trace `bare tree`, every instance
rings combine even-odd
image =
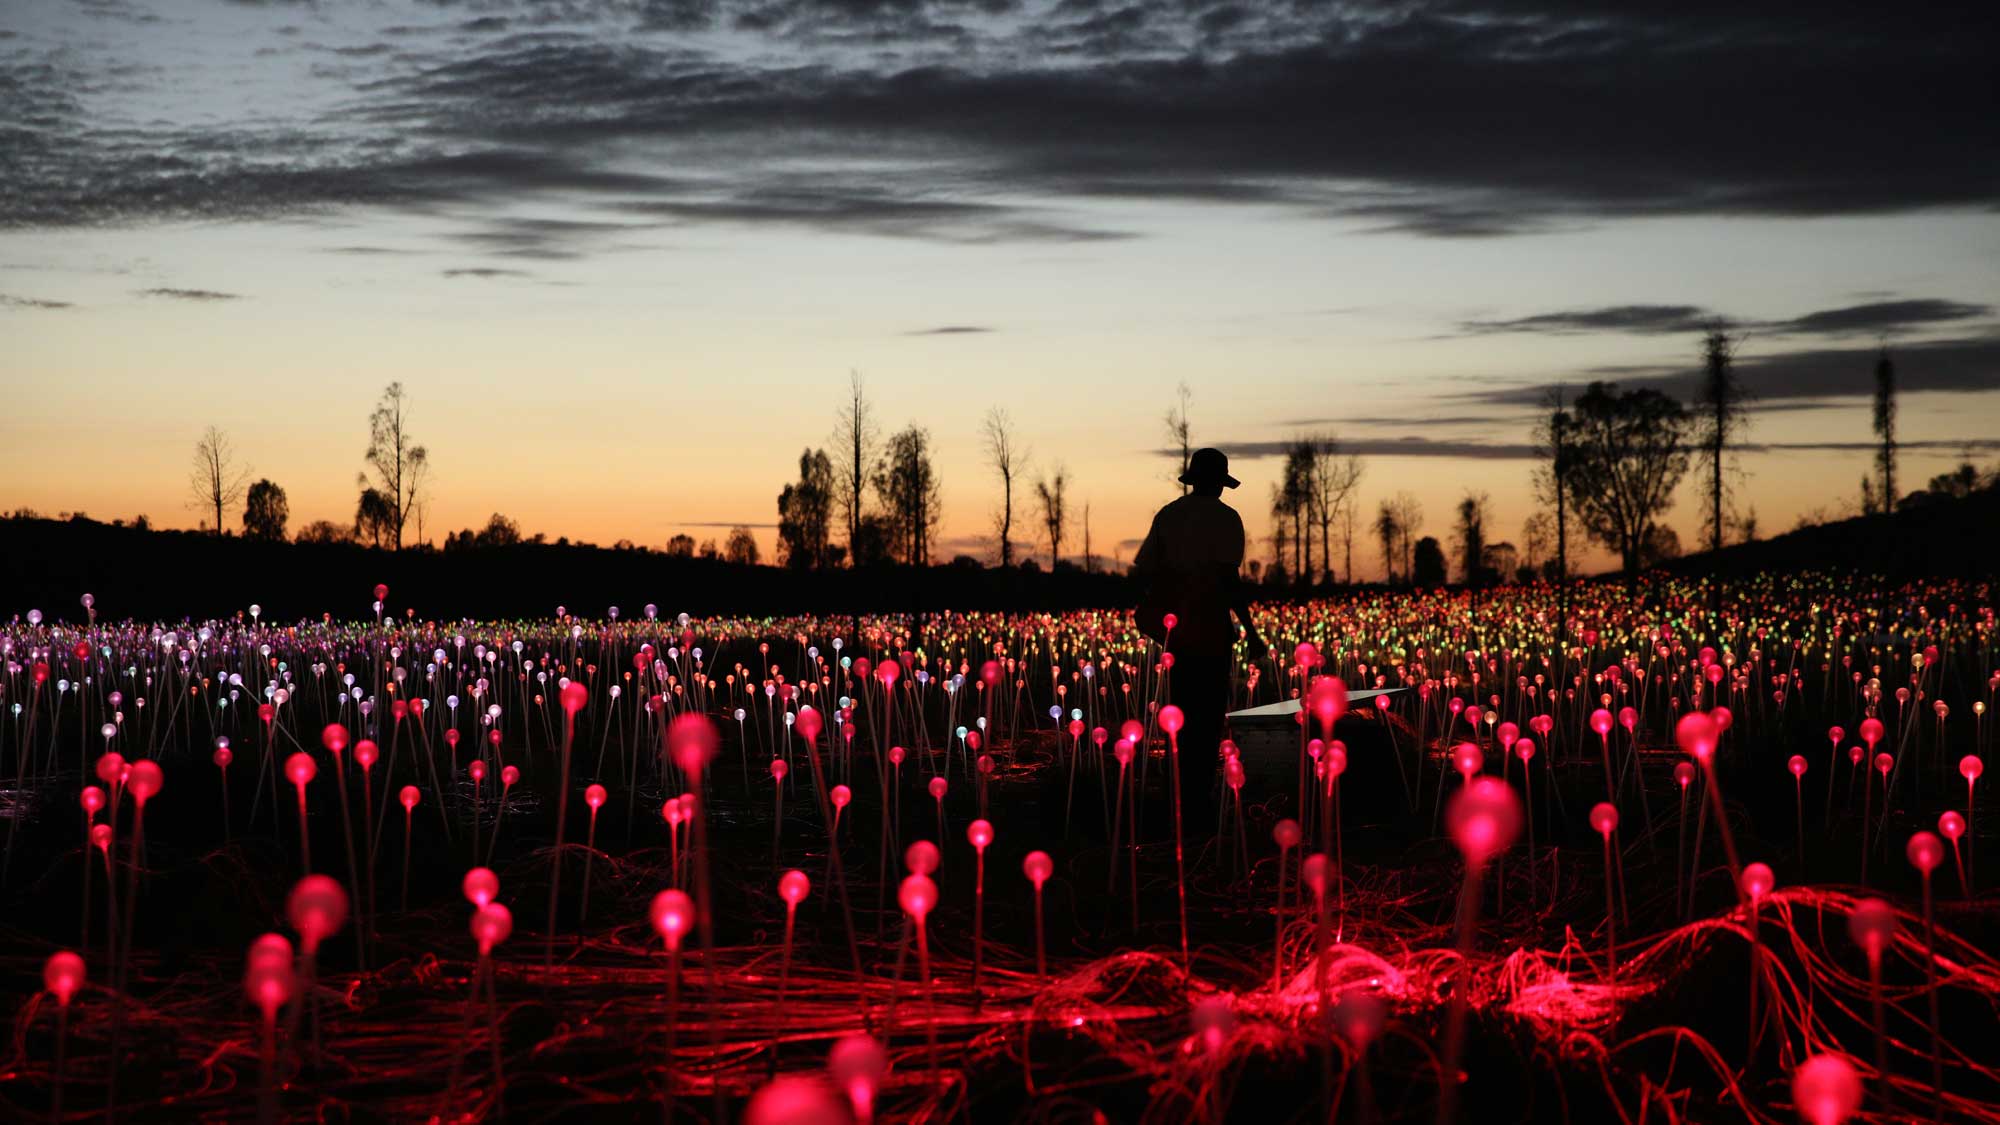
[[[931,540],[942,515],[941,486],[931,459],[928,432],[914,424],[890,437],[873,484],[884,508],[890,555],[911,566],[928,565]]]
[[[211,526],[212,533],[218,536],[225,534],[227,510],[243,498],[250,473],[249,467],[235,465],[233,447],[226,433],[214,425],[209,425],[198,441],[193,456],[190,484],[194,508],[213,512],[215,521]]]
[[[372,483],[366,473],[360,474],[358,482],[365,490],[372,486],[388,504],[388,520],[384,528],[391,533],[391,546],[400,551],[405,526],[417,508],[421,491],[427,482],[429,461],[426,448],[414,440],[407,423],[407,395],[401,382],[392,382],[385,390],[370,420],[371,440],[365,459],[376,476]]]
[[[1895,366],[1884,346],[1880,352],[1875,368],[1875,391],[1873,407],[1873,431],[1882,440],[1876,456],[1880,485],[1876,503],[1882,512],[1895,512],[1897,497],[1895,477],[1896,473],[1897,441],[1895,431],[1897,414]]]
[[[1401,556],[1400,545],[1402,532],[1394,504],[1388,500],[1382,500],[1379,505],[1373,525],[1381,550],[1384,567],[1384,582],[1393,584],[1396,577],[1396,564]]]
[[[1311,439],[1297,438],[1288,448],[1277,497],[1291,521],[1294,556],[1293,579],[1299,585],[1309,585],[1312,577],[1311,527],[1312,478],[1315,464],[1315,448]]]
[[[1060,549],[1066,527],[1065,493],[1068,479],[1065,467],[1058,463],[1051,474],[1039,481],[1036,487],[1043,520],[1051,546],[1051,572],[1061,559]]]
[[[1481,572],[1486,564],[1485,524],[1491,514],[1489,494],[1468,489],[1457,507],[1457,521],[1453,530],[1453,544],[1458,554],[1463,583],[1470,587],[1483,584]]]
[[[1705,529],[1708,550],[1717,551],[1723,546],[1727,521],[1725,507],[1728,446],[1746,423],[1744,404],[1745,393],[1732,368],[1737,341],[1719,324],[1703,336],[1704,373],[1696,402],[1699,416],[1697,439],[1707,463],[1709,506]],[[1719,597],[1720,584],[1711,587]]]
[[[1337,438],[1329,432],[1312,438],[1312,457],[1308,483],[1309,506],[1312,517],[1318,528],[1321,548],[1319,576],[1331,582],[1331,527],[1364,473],[1359,456],[1340,457]]]
[[[1189,411],[1191,391],[1186,382],[1182,380],[1177,387],[1175,405],[1169,408],[1164,417],[1166,434],[1170,447],[1179,453],[1179,469],[1177,475],[1185,475],[1188,469],[1193,449]],[[1188,495],[1189,486],[1180,485],[1182,495]]]
[[[833,438],[833,459],[839,482],[838,507],[847,525],[850,562],[859,566],[862,553],[857,549],[861,542],[865,515],[864,490],[874,464],[877,431],[863,381],[858,371],[851,371],[849,395],[840,408]]]
[[[1344,547],[1344,582],[1349,585],[1354,584],[1354,576],[1352,555],[1356,526],[1357,505],[1354,497],[1351,493],[1340,507],[1340,515],[1339,519]],[[1349,462],[1356,470],[1358,483],[1359,464],[1358,459],[1350,457]]]
[[[1425,523],[1421,502],[1409,492],[1399,492],[1392,502],[1401,545],[1403,550],[1404,578],[1410,581],[1414,576],[1414,549],[1417,533]]]
[[[1011,535],[1013,517],[1012,486],[1016,475],[1025,470],[1030,455],[1027,450],[1018,448],[1011,418],[1005,409],[997,406],[990,409],[985,416],[982,429],[988,463],[999,474],[1003,487],[1003,504],[996,518],[1000,551],[1000,565],[1007,568],[1013,566],[1013,545]]]
[[[1086,500],[1083,515],[1083,552],[1085,573],[1094,573],[1094,556],[1092,551],[1091,532],[1091,506],[1090,501]]]

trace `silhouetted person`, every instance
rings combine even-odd
[[[1167,647],[1176,659],[1169,674],[1171,702],[1180,707],[1186,719],[1178,740],[1183,828],[1199,834],[1213,829],[1217,812],[1212,783],[1218,764],[1219,745],[1230,697],[1233,651],[1237,636],[1231,613],[1241,622],[1252,661],[1263,657],[1267,649],[1249,616],[1247,591],[1238,580],[1247,542],[1239,514],[1220,499],[1221,491],[1241,483],[1229,474],[1227,455],[1211,447],[1194,451],[1180,480],[1192,491],[1160,509],[1130,568],[1146,586],[1137,615],[1140,630]],[[1162,620],[1170,612],[1178,619],[1169,637]]]

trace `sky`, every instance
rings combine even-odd
[[[433,465],[428,538],[505,513],[531,533],[654,545],[749,524],[770,551],[778,496],[805,448],[827,445],[851,371],[861,374],[884,433],[915,422],[934,440],[946,517],[936,553],[991,557],[998,485],[981,452],[980,417],[1004,407],[1032,454],[1029,479],[1062,465],[1099,554],[1127,559],[1172,485],[1162,417],[1184,381],[1195,442],[1230,452],[1250,533],[1263,537],[1285,442],[1327,432],[1365,460],[1360,524],[1384,497],[1411,492],[1440,540],[1468,488],[1491,496],[1489,539],[1515,539],[1535,508],[1528,443],[1543,394],[1603,379],[1691,396],[1705,324],[1728,320],[1753,406],[1733,488],[1766,534],[1855,507],[1872,448],[1867,395],[1879,347],[1899,363],[1904,482],[2000,456],[2000,80],[1990,61],[2000,14],[1837,2],[1498,0],[1256,4],[1194,0],[4,0],[0,19],[0,506],[196,526],[187,468],[204,427],[222,427],[245,466],[288,490],[293,526],[351,518],[374,399],[400,380]],[[1691,478],[1667,520],[1692,544],[1701,519]],[[1381,573],[1373,541],[1356,536],[1358,576]],[[1034,540],[1034,512],[1017,505],[1017,540]]]

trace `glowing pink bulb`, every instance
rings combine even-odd
[[[519,780],[520,772],[516,766],[508,765],[503,767],[500,773],[500,779],[504,787],[510,787]]]
[[[379,748],[375,742],[365,739],[356,743],[354,747],[353,760],[367,773],[379,759]]]
[[[984,819],[976,819],[967,826],[967,840],[977,851],[982,851],[991,844],[994,838],[994,829],[992,824]]]
[[[501,903],[489,903],[478,908],[469,923],[469,932],[476,942],[482,956],[489,955],[496,946],[505,942],[511,934],[513,924],[510,910]]]
[[[935,844],[927,840],[918,840],[909,845],[905,853],[906,870],[914,874],[928,875],[937,871],[940,861],[940,852]]]
[[[1495,777],[1476,777],[1454,794],[1448,804],[1446,819],[1452,836],[1469,864],[1476,866],[1509,847],[1520,830],[1522,814],[1519,801],[1510,786]]]
[[[1743,867],[1739,885],[1743,892],[1755,902],[1768,895],[1775,886],[1775,874],[1769,866],[1760,862],[1754,862]]]
[[[407,812],[413,810],[418,804],[420,800],[420,791],[415,785],[405,785],[399,792],[399,801]]]
[[[1794,1072],[1792,1085],[1795,1105],[1808,1125],[1842,1125],[1858,1113],[1862,1100],[1862,1082],[1854,1066],[1842,1056],[1823,1054],[1806,1059]]]
[[[607,790],[600,784],[592,784],[585,790],[585,802],[594,815],[605,804],[608,798]]]
[[[817,1078],[780,1076],[756,1091],[745,1108],[743,1119],[744,1125],[849,1125],[849,1109],[841,1103],[839,1095],[824,1081]]]
[[[1612,714],[1607,710],[1600,708],[1591,713],[1589,723],[1592,730],[1602,736],[1607,736],[1614,723]]]
[[[1683,752],[1705,764],[1713,755],[1719,733],[1715,720],[1708,715],[1700,712],[1689,712],[1680,719],[1676,727],[1676,740]]]
[[[1879,956],[1898,931],[1898,920],[1894,910],[1887,902],[1879,898],[1868,898],[1856,904],[1848,918],[1848,930],[1851,938],[1872,956]]]
[[[464,897],[476,907],[484,906],[496,899],[499,889],[499,880],[497,874],[485,867],[476,867],[469,870],[462,879],[461,889]]]
[[[302,788],[316,777],[316,765],[309,754],[302,751],[293,753],[286,759],[285,772],[288,779],[296,786]]]
[[[930,779],[927,788],[930,795],[938,801],[942,801],[947,791],[948,785],[945,779],[941,774]]]
[[[347,892],[332,878],[322,875],[308,875],[295,884],[287,900],[287,916],[293,928],[300,934],[304,952],[310,957],[323,940],[341,929],[347,918],[349,904]]]
[[[244,987],[249,1000],[260,1008],[266,1021],[274,1019],[277,1011],[289,1001],[296,987],[290,944],[279,935],[267,934],[253,942],[244,978]]]
[[[163,772],[158,764],[150,760],[142,759],[131,764],[125,782],[126,787],[142,808],[148,800],[159,792],[163,785]]]
[[[1483,751],[1477,744],[1470,742],[1463,742],[1454,747],[1452,754],[1454,767],[1467,781],[1483,769]]]
[[[781,898],[791,907],[796,907],[808,897],[811,889],[811,882],[808,876],[802,871],[794,869],[786,872],[779,880],[778,891]]]
[[[1300,869],[1300,878],[1302,883],[1314,890],[1316,895],[1323,896],[1330,885],[1332,862],[1324,853],[1315,853],[1303,859]]]
[[[96,786],[87,786],[82,790],[79,798],[81,806],[88,815],[92,817],[103,808],[106,802],[106,797],[104,791]]]
[[[1859,725],[1859,733],[1865,744],[1872,750],[1882,737],[1884,732],[1884,727],[1880,720],[1872,717],[1863,720]]]
[[[1302,828],[1296,820],[1286,818],[1279,821],[1273,828],[1273,840],[1283,849],[1290,849],[1298,846],[1302,838]]]
[[[567,715],[572,717],[588,704],[589,690],[583,683],[573,680],[562,687],[560,695],[561,706]]]
[[[1942,862],[1944,845],[1937,835],[1927,831],[1918,831],[1911,836],[1906,846],[1906,856],[1910,863],[1927,877]]]
[[[1894,764],[1894,757],[1889,753],[1885,751],[1876,755],[1873,764],[1876,770],[1886,778],[1893,768]]]
[[[1790,757],[1787,764],[1788,771],[1796,778],[1801,778],[1807,770],[1807,760],[1801,755],[1794,755]]]
[[[1983,775],[1983,760],[1975,754],[1966,754],[1959,763],[1959,771],[1970,785]]]
[[[1211,1053],[1218,1052],[1234,1032],[1236,1022],[1235,1013],[1228,997],[1218,995],[1206,997],[1196,1004],[1191,1014],[1191,1024],[1195,1039],[1204,1051]]]
[[[835,1086],[847,1094],[856,1120],[865,1123],[872,1119],[875,1095],[888,1068],[887,1052],[881,1043],[869,1035],[855,1032],[838,1039],[828,1054],[827,1070]],[[787,1118],[787,1123],[797,1119]]]
[[[794,725],[800,734],[810,744],[815,744],[823,726],[823,721],[818,712],[810,707],[803,707],[797,714]]]
[[[936,905],[938,893],[935,883],[925,874],[918,873],[907,876],[899,886],[898,901],[904,911],[920,923]]]
[[[1524,763],[1531,761],[1536,755],[1536,746],[1533,740],[1523,737],[1515,740],[1513,749],[1516,756]]]
[[[221,745],[216,748],[211,757],[212,763],[220,769],[226,770],[233,761],[233,753],[229,746]]]
[[[335,723],[328,725],[323,729],[321,739],[323,747],[331,753],[337,756],[346,750],[349,744],[350,734],[342,724]]]
[[[1165,631],[1170,632],[1178,625],[1178,618],[1176,614],[1169,612],[1163,615],[1162,621]]]
[[[1171,735],[1176,735],[1184,727],[1184,715],[1180,708],[1172,704],[1168,704],[1159,711],[1159,723],[1162,729]]]
[[[1330,733],[1335,721],[1347,710],[1347,694],[1344,682],[1337,677],[1323,676],[1314,682],[1311,695],[1311,708],[1323,732]]]
[[[700,777],[703,769],[716,753],[719,745],[719,734],[714,725],[705,715],[686,713],[676,718],[668,729],[668,744],[675,764],[692,777]]]
[[[775,758],[770,762],[769,773],[775,781],[782,782],[789,772],[789,766],[783,758]]]
[[[1938,832],[1947,839],[1955,843],[1962,838],[1966,830],[1966,824],[1964,819],[1957,811],[1947,810],[1940,815],[1938,822]]]
[[[113,831],[110,825],[101,823],[93,826],[90,831],[91,843],[102,851],[108,851],[113,837]]]
[[[1589,814],[1589,823],[1601,836],[1608,837],[1617,830],[1619,819],[1618,808],[1607,802],[1599,802],[1593,806]]]
[[[484,761],[474,760],[468,765],[468,774],[476,784],[483,782],[488,772]]]
[[[830,792],[830,800],[837,811],[843,809],[850,803],[852,796],[850,787],[843,784],[833,786]]]
[[[1134,744],[1130,741],[1122,738],[1114,745],[1113,752],[1114,758],[1121,767],[1129,766],[1134,756]]]
[[[1053,874],[1053,863],[1051,858],[1046,852],[1038,850],[1031,852],[1024,858],[1022,868],[1024,874],[1031,882],[1038,892]]]
[[[81,988],[85,980],[86,967],[83,958],[74,952],[64,950],[52,954],[44,964],[44,984],[46,989],[55,996],[60,1006],[67,1007],[75,993]]]
[[[1318,656],[1315,646],[1309,642],[1301,642],[1295,647],[1294,656],[1294,666],[1303,669],[1310,669],[1316,665]]]
[[[653,927],[663,939],[669,950],[678,950],[684,938],[693,928],[696,916],[693,901],[686,893],[677,889],[660,891],[653,899],[649,913]]]

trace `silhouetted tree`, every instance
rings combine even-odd
[[[1620,392],[1614,384],[1595,382],[1576,402],[1572,416],[1574,444],[1566,478],[1581,524],[1594,539],[1619,553],[1624,570],[1629,576],[1641,569],[1659,517],[1670,507],[1674,490],[1688,469],[1690,457],[1685,443],[1690,423],[1682,404],[1649,387]]]
[[[1876,459],[1880,486],[1876,503],[1882,511],[1894,511],[1897,505],[1896,470],[1897,449],[1896,430],[1897,411],[1895,367],[1885,347],[1880,351],[1875,368],[1875,390],[1873,404],[1873,431],[1880,439]]]
[[[1744,407],[1745,393],[1733,370],[1733,359],[1736,342],[1721,325],[1705,334],[1703,346],[1704,368],[1696,403],[1699,417],[1698,440],[1707,463],[1709,505],[1704,526],[1709,551],[1719,550],[1724,543],[1726,480],[1725,460],[1729,444],[1746,422]],[[1713,587],[1720,594],[1720,585]]]
[[[346,526],[331,520],[320,519],[311,522],[303,526],[296,535],[295,540],[300,543],[323,544],[347,543],[353,540],[352,530]]]
[[[888,534],[888,554],[892,558],[914,566],[928,565],[931,539],[942,514],[940,483],[930,457],[928,432],[914,424],[890,437],[873,484],[883,505]]]
[[[835,480],[831,462],[825,451],[808,449],[800,454],[800,481],[785,486],[777,502],[779,519],[777,552],[779,564],[800,569],[812,569],[833,565],[835,561],[830,543]]]
[[[283,489],[268,479],[260,479],[249,487],[246,497],[243,521],[246,537],[266,541],[284,541],[289,514],[288,499]]]
[[[1319,532],[1320,552],[1320,567],[1316,575],[1331,582],[1331,530],[1339,512],[1345,507],[1363,475],[1363,468],[1359,457],[1352,455],[1341,458],[1337,439],[1331,434],[1322,434],[1311,439],[1312,455],[1308,494],[1310,515]]]
[[[702,540],[696,550],[696,556],[704,560],[717,561],[721,560],[721,547],[713,537]]]
[[[1489,514],[1490,498],[1486,493],[1467,490],[1457,507],[1457,520],[1452,538],[1459,558],[1463,582],[1469,586],[1482,585],[1482,572],[1486,564],[1486,546],[1484,526]]]
[[[867,400],[864,383],[859,373],[851,371],[849,393],[839,412],[833,439],[835,468],[841,485],[837,501],[848,532],[848,553],[855,566],[862,562],[862,552],[858,549],[862,522],[866,516],[864,491],[874,464],[877,435],[871,405]]]
[[[692,558],[695,552],[696,542],[693,537],[685,533],[677,533],[669,538],[666,544],[665,552],[669,557],[684,558]]]
[[[756,566],[759,562],[759,549],[754,535],[749,527],[737,526],[730,529],[723,548],[723,559],[732,564],[742,566]]]
[[[1399,539],[1404,553],[1404,575],[1407,580],[1414,582],[1413,544],[1417,533],[1424,525],[1424,515],[1421,503],[1415,496],[1407,492],[1399,492],[1392,502]]]
[[[1413,584],[1417,586],[1440,586],[1446,581],[1446,562],[1444,553],[1437,539],[1428,535],[1416,541],[1413,550],[1411,576]]]
[[[1185,475],[1189,465],[1193,448],[1189,410],[1191,391],[1186,382],[1182,381],[1177,385],[1175,405],[1169,408],[1164,417],[1167,438],[1170,448],[1178,454],[1179,467],[1175,476]],[[1182,495],[1188,495],[1189,487],[1175,480],[1175,484],[1180,488]]]
[[[521,533],[516,522],[500,513],[491,513],[487,525],[476,534],[475,541],[477,546],[488,548],[496,548],[513,546],[521,542]]]
[[[1521,563],[1528,571],[1539,573],[1542,561],[1551,548],[1554,537],[1554,517],[1547,511],[1533,513],[1525,522],[1522,529]]]
[[[354,532],[356,539],[367,539],[371,546],[379,548],[385,535],[393,529],[393,515],[392,506],[385,495],[374,487],[363,487],[358,499]]]
[[[370,419],[371,439],[365,459],[375,475],[372,488],[387,501],[389,518],[385,528],[395,549],[401,550],[405,525],[416,510],[420,493],[427,481],[429,462],[426,448],[414,440],[407,426],[407,395],[401,382],[392,382],[385,389]],[[364,488],[372,486],[366,472],[358,480]]]
[[[1091,504],[1087,498],[1084,508],[1082,521],[1083,535],[1083,568],[1086,573],[1094,573],[1095,569],[1094,557],[1092,545]]]
[[[1575,518],[1571,497],[1569,473],[1573,455],[1573,420],[1563,405],[1563,389],[1557,386],[1548,393],[1545,412],[1537,425],[1535,441],[1538,464],[1532,477],[1537,500],[1553,509],[1549,540],[1543,546],[1554,548],[1554,576],[1563,586],[1563,618],[1567,618],[1567,581],[1572,572],[1568,553],[1569,533]]]
[[[1015,476],[1025,468],[1029,455],[1026,450],[1018,448],[1011,418],[1006,410],[997,406],[989,409],[983,421],[982,432],[987,462],[1000,477],[1003,488],[1003,504],[995,518],[999,535],[1000,565],[1007,568],[1013,564],[1013,547],[1011,533],[1013,520],[1012,487]]]
[[[226,534],[226,509],[234,506],[243,496],[250,469],[235,465],[233,448],[226,432],[210,424],[198,440],[194,453],[190,484],[194,507],[214,513],[214,523],[208,527],[217,537]]]
[[[1486,546],[1483,556],[1482,564],[1490,580],[1505,582],[1513,580],[1520,569],[1520,553],[1512,542],[1500,541]]]
[[[1065,534],[1066,526],[1065,493],[1068,480],[1066,470],[1059,462],[1052,472],[1037,483],[1037,494],[1042,512],[1042,518],[1051,546],[1051,571],[1061,561],[1060,547]]]
[[[1400,546],[1401,530],[1394,505],[1388,500],[1382,500],[1379,505],[1373,528],[1380,545],[1384,567],[1384,582],[1393,584],[1396,579],[1396,564],[1400,557]]]
[[[1279,484],[1281,502],[1292,524],[1291,535],[1293,546],[1293,577],[1301,584],[1309,583],[1312,575],[1311,526],[1312,480],[1316,455],[1314,444],[1310,439],[1297,438],[1289,445]]]

